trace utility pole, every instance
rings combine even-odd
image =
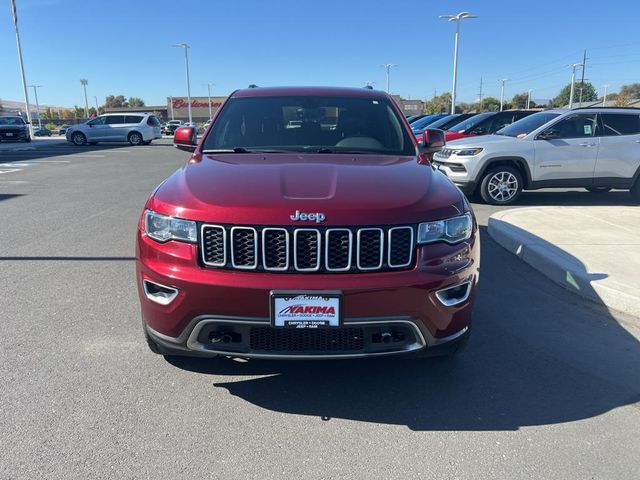
[[[447,21],[456,23],[456,28],[454,40],[454,53],[453,76],[453,81],[451,99],[451,114],[455,114],[455,108],[457,88],[457,75],[458,53],[458,48],[460,29],[460,21],[464,19],[479,18],[475,15],[473,15],[468,12],[460,12],[455,15],[440,15],[439,18],[447,19]]]
[[[87,118],[89,117],[88,110],[88,103],[86,87],[88,83],[88,80],[86,79],[80,79],[80,82],[84,89],[85,103],[85,117]]]
[[[479,110],[482,110],[483,94],[483,80],[481,76],[480,80],[479,97]]]
[[[171,120],[174,120],[174,116],[173,101],[173,97],[169,97],[170,112],[171,116]]]
[[[211,91],[211,87],[216,85],[212,83],[207,83],[202,85],[206,85],[208,90],[208,97],[209,115],[209,119],[213,118],[212,117],[212,110]]]
[[[605,84],[604,87],[604,91],[603,102],[602,106],[605,107],[606,105],[607,97],[607,93],[608,85]]]
[[[14,25],[16,36],[16,40],[18,55],[19,65],[21,76],[23,90],[24,100],[29,132],[31,138],[33,135],[33,130],[31,122],[31,117],[30,113],[29,104],[28,92],[23,62],[21,46],[18,25],[17,10],[15,0],[11,0],[11,4],[13,17]]]
[[[531,95],[532,91],[530,88],[528,91],[527,104],[527,105],[526,109],[528,110],[530,109]]]
[[[572,69],[572,76],[570,92],[569,107],[571,109],[573,105],[574,94],[575,82],[575,74],[576,68],[582,66],[582,64],[578,63],[573,63],[575,64],[570,64],[566,66],[573,68]]]
[[[41,121],[41,117],[39,107],[38,97],[37,92],[37,88],[39,88],[43,86],[41,85],[29,85],[33,88],[36,104],[36,110],[38,118],[38,125],[40,129],[42,128]]]
[[[502,78],[504,79],[501,79],[501,90],[500,107],[500,111],[503,111],[504,97],[504,92],[505,82],[506,82],[510,79],[506,78]]]
[[[192,123],[192,113],[191,102],[190,85],[189,68],[188,57],[188,53],[189,45],[185,43],[173,45],[171,46],[175,47],[184,49],[185,59],[185,65],[187,86],[188,100],[188,111],[189,123]]]
[[[586,58],[587,60],[586,53],[586,49],[585,49],[583,57],[582,69],[581,82],[579,98],[580,105],[582,103],[583,97],[584,82],[585,78]]]
[[[388,63],[387,64],[383,64],[380,66],[386,69],[386,90],[389,95],[390,92],[390,72],[391,68],[396,66],[398,65]]]

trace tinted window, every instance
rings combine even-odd
[[[513,112],[506,112],[502,113],[499,113],[481,123],[474,129],[483,134],[494,133],[499,130],[513,123],[515,116]]]
[[[158,120],[155,116],[151,115],[148,119],[148,124],[155,127],[158,126],[160,126],[160,122]]]
[[[542,112],[538,112],[513,123],[510,125],[496,132],[497,134],[515,137],[528,134],[560,115],[558,113]]]
[[[107,118],[109,117],[103,117],[98,117],[88,122],[89,125],[104,125],[106,122],[107,124]]]
[[[449,128],[449,131],[456,132],[460,132],[464,133],[472,129],[481,122],[486,119],[494,115],[494,112],[484,112],[486,113],[481,113],[474,116],[454,125]]]
[[[553,138],[569,139],[570,138],[581,138],[592,137],[598,135],[597,130],[596,114],[576,114],[568,117],[555,124],[545,131],[546,132],[553,131],[555,134]]]
[[[127,115],[125,118],[125,119],[124,123],[131,124],[136,124],[141,122],[143,118],[142,116],[137,116]]]
[[[358,151],[400,155],[415,155],[415,146],[409,132],[403,128],[401,120],[392,105],[384,98],[325,97],[315,96],[300,97],[283,96],[272,97],[235,98],[226,103],[204,141],[204,150],[226,150],[240,147],[254,150],[316,151],[320,150],[324,153]]]
[[[640,133],[640,115],[636,114],[618,114],[606,113],[601,115],[603,127],[603,135],[606,136],[627,135],[631,135]]]
[[[0,117],[0,125],[23,125],[25,124],[24,120],[20,117]]]
[[[126,117],[119,115],[113,115],[106,117],[106,123],[110,125],[117,125],[125,123],[124,122],[124,118]]]

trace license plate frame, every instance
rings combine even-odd
[[[339,291],[317,291],[309,290],[295,291],[270,291],[270,323],[272,327],[280,329],[286,328],[303,329],[336,328],[343,326],[343,293]],[[298,307],[294,310],[284,312],[287,307]],[[329,308],[333,308],[333,312]]]

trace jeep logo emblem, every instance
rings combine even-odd
[[[315,221],[316,223],[320,223],[324,221],[326,217],[323,213],[319,212],[311,213],[306,213],[296,210],[295,215],[290,215],[290,219],[293,221]]]

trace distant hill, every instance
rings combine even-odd
[[[24,102],[8,100],[4,99],[0,99],[0,102],[5,110],[9,110],[13,111],[18,110],[24,110]],[[50,105],[40,104],[39,107],[40,111],[44,111],[46,108],[50,108],[53,110],[61,110],[69,107],[56,106]],[[36,110],[34,99],[30,96],[30,102],[31,112]]]

